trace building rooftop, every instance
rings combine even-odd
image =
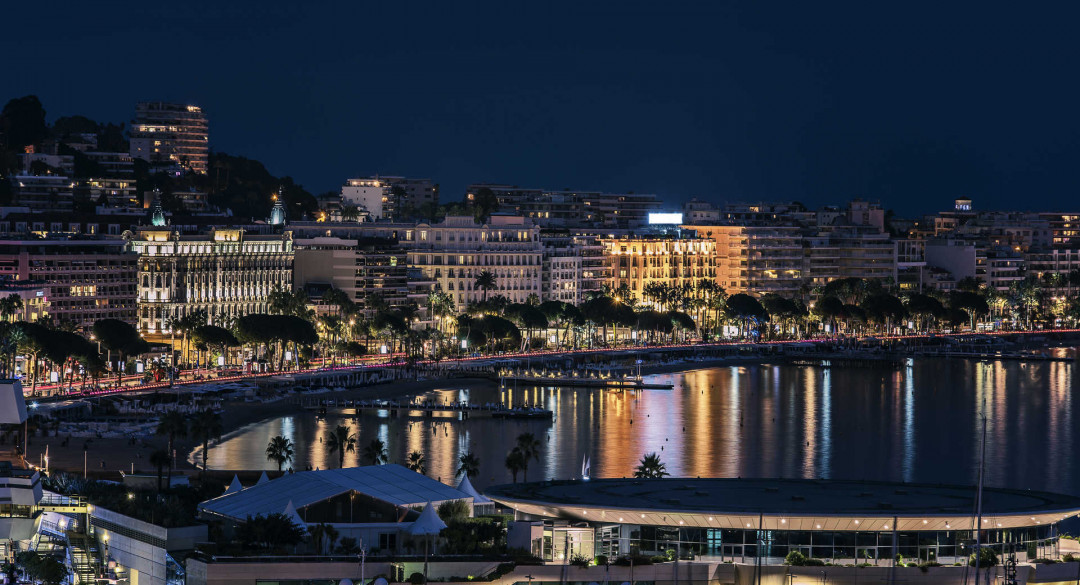
[[[231,493],[203,502],[199,507],[199,511],[243,521],[249,516],[282,513],[290,502],[298,509],[353,491],[396,506],[421,506],[429,502],[439,503],[450,500],[469,500],[470,496],[452,487],[396,464],[321,470],[292,473],[262,484],[248,487],[237,493]]]
[[[705,479],[667,478],[663,479],[611,479],[551,482],[495,486],[484,493],[494,500],[530,514],[579,520],[618,522],[624,520],[642,524],[731,527],[737,528],[762,521],[767,529],[811,530],[824,525],[830,530],[880,530],[895,519],[900,530],[959,529],[970,528],[976,491],[973,486],[960,486],[833,480],[777,479]],[[1080,497],[1032,491],[986,488],[983,493],[983,513],[988,525],[1030,526],[1055,522],[1080,513]]]

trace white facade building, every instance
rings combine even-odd
[[[485,292],[475,286],[475,279],[486,270],[495,275],[496,286],[488,292],[488,296],[502,295],[516,303],[523,303],[533,294],[540,296],[542,291],[543,248],[540,239],[540,229],[532,224],[526,224],[523,217],[494,215],[487,224],[477,224],[471,216],[449,216],[441,223],[432,225],[424,223],[417,224],[414,228],[406,229],[401,243],[408,251],[408,266],[420,268],[425,278],[435,281],[437,288],[452,295],[458,311],[464,310],[468,304],[482,301]]]

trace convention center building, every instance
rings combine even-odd
[[[966,561],[975,547],[975,525],[980,524],[980,543],[1001,555],[1015,553],[1019,561],[1059,557],[1059,523],[1080,513],[1080,498],[1037,491],[985,488],[982,493],[981,522],[976,517],[976,488],[964,486],[829,480],[727,479],[666,478],[662,479],[603,479],[542,482],[496,486],[485,491],[486,496],[514,510],[522,528],[510,538],[551,563],[580,556],[588,558],[604,555],[611,559],[629,555],[658,555],[706,561],[781,564],[790,551],[835,563],[884,563],[901,555],[906,559],[947,564]]]

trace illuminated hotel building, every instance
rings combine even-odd
[[[677,286],[687,284],[696,285],[699,280],[716,280],[716,246],[714,240],[701,238],[680,238],[651,235],[627,235],[600,238],[611,271],[610,287],[615,288],[627,285],[637,298],[641,299],[643,290],[649,283],[654,282]]]
[[[136,107],[136,115],[130,130],[130,155],[145,160],[158,167],[176,167],[206,175],[208,167],[208,120],[200,107],[194,105],[176,104],[161,102],[139,102]]]
[[[206,312],[209,322],[221,325],[246,314],[268,312],[268,295],[275,289],[292,290],[294,250],[291,231],[273,235],[249,235],[239,228],[215,229],[206,234],[182,235],[171,228],[142,229],[130,239],[129,248],[138,255],[137,291],[138,295],[138,329],[149,334],[168,334],[168,320],[202,310]]]

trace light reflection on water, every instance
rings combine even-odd
[[[210,449],[209,466],[215,469],[275,469],[265,457],[266,443],[280,433],[297,443],[295,469],[337,467],[337,457],[321,439],[338,424],[348,424],[358,436],[357,450],[346,454],[345,466],[362,465],[362,449],[375,437],[387,444],[391,462],[404,463],[412,450],[424,453],[428,475],[449,482],[454,475],[459,454],[472,450],[482,463],[477,486],[511,481],[503,462],[517,435],[531,430],[544,446],[538,461],[529,462],[528,479],[578,477],[584,455],[588,452],[594,477],[628,477],[643,453],[657,451],[673,476],[813,477],[973,484],[977,469],[982,412],[987,416],[987,485],[1080,494],[1080,467],[1067,464],[1074,447],[1076,402],[1074,364],[1058,362],[1019,363],[932,359],[896,369],[836,369],[765,365],[744,365],[651,376],[650,381],[675,383],[673,391],[646,391],[622,394],[592,389],[520,388],[459,390],[451,388],[427,394],[429,399],[538,405],[555,410],[555,421],[423,419],[335,416],[319,421],[310,413],[294,413],[243,428]]]

